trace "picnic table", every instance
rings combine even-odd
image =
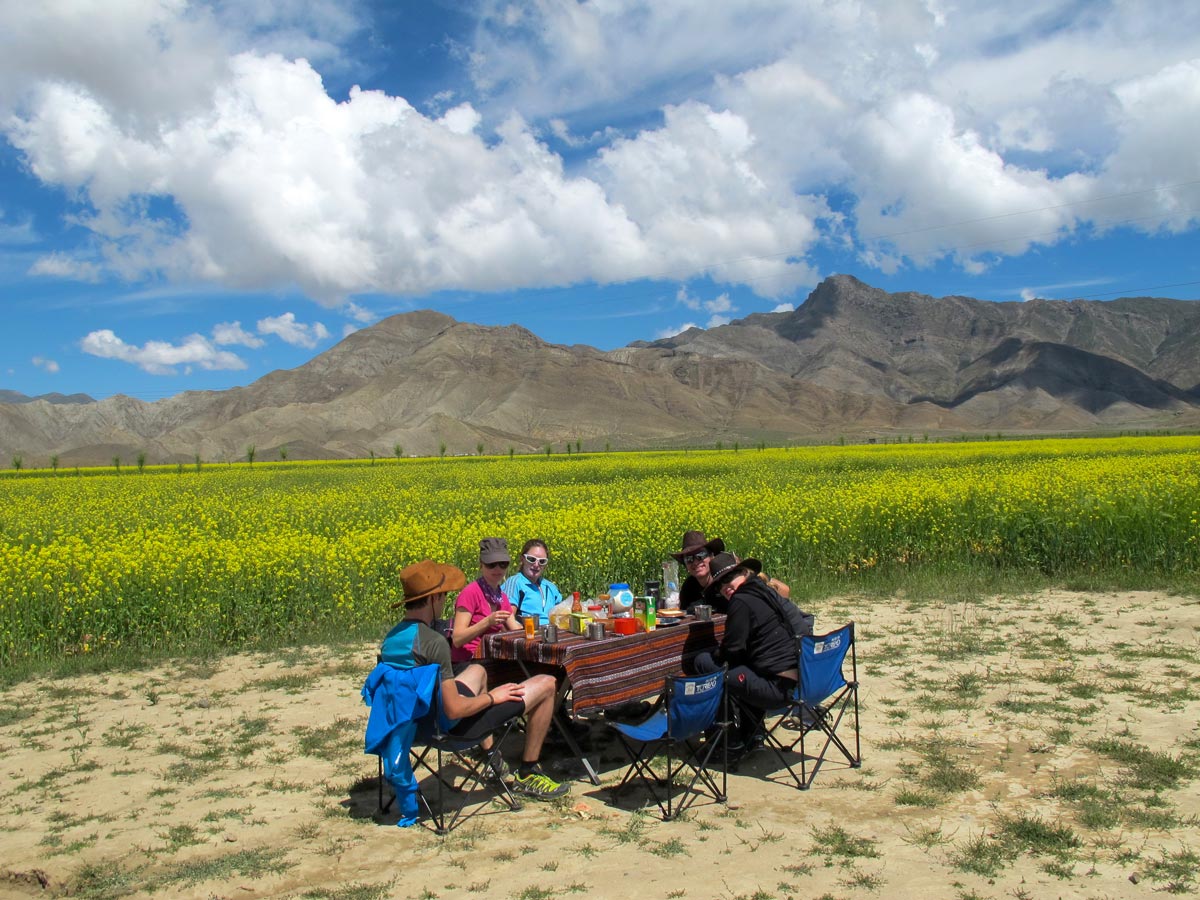
[[[654,631],[623,635],[609,631],[604,638],[594,640],[560,630],[558,641],[550,643],[538,638],[527,638],[523,631],[507,631],[485,635],[476,654],[483,660],[516,662],[528,677],[531,663],[538,670],[554,669],[560,677],[555,725],[574,754],[583,764],[593,784],[599,784],[599,778],[562,718],[565,711],[573,718],[660,695],[667,677],[680,674],[689,669],[692,658],[701,651],[714,649],[723,637],[725,616],[715,614],[711,620],[700,620],[687,616],[670,625],[660,624]]]

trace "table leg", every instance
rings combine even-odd
[[[602,783],[599,776],[572,733],[569,722],[562,711],[563,702],[567,692],[570,688],[569,682],[563,678],[556,691],[554,712],[552,718],[552,722],[572,754],[583,766],[591,783],[598,786]],[[519,664],[526,677],[531,677],[531,673],[523,660],[518,659]]]

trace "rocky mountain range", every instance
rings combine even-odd
[[[142,452],[150,462],[239,459],[252,444],[259,459],[298,458],[416,455],[530,452],[577,443],[584,449],[770,444],[909,435],[1056,432],[1200,427],[1200,302],[1143,297],[1104,301],[1032,301],[1007,303],[880,291],[842,274],[828,278],[792,313],[756,314],[726,325],[604,352],[587,346],[550,345],[520,326],[482,327],[427,310],[394,316],[355,333],[300,367],[268,374],[250,385],[219,392],[188,392],[150,403],[119,395],[107,399],[0,396],[0,454],[21,456],[28,467],[56,456],[60,464],[108,464],[115,456],[129,462]]]

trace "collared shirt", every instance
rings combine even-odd
[[[539,583],[535,583],[528,578],[523,571],[519,571],[503,582],[502,589],[519,615],[536,614],[540,624],[548,624],[550,610],[563,600],[561,593],[555,584],[544,578]]]

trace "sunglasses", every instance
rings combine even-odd
[[[548,557],[537,557],[523,553],[523,558],[529,565],[544,566],[548,563]]]
[[[497,562],[491,562],[483,564],[485,568],[498,568],[496,567],[507,569],[511,563],[508,561],[499,561]]]
[[[686,555],[682,558],[685,565],[711,558],[712,555],[710,551],[706,550],[701,550],[691,554]]]

